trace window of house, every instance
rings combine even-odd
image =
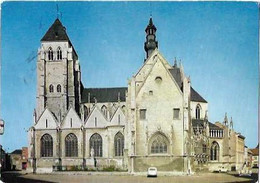
[[[68,157],[77,157],[78,155],[78,141],[76,135],[72,133],[71,133],[67,135],[65,139],[65,156]]]
[[[115,135],[114,142],[115,156],[123,156],[124,144],[124,137],[122,133],[120,132],[119,132]]]
[[[174,108],[173,111],[173,118],[175,119],[179,119],[180,115],[180,109],[178,108]]]
[[[93,148],[94,156],[95,157],[102,157],[102,139],[100,135],[96,133],[92,135],[90,139],[90,153]]]
[[[49,61],[53,60],[53,51],[51,47],[50,47],[48,51],[48,60],[51,60]]]
[[[201,112],[201,108],[200,105],[197,105],[196,110],[196,119],[200,119]]]
[[[51,84],[49,87],[49,92],[52,93],[54,92],[54,86]]]
[[[59,83],[57,86],[57,92],[61,92],[61,85]]]
[[[62,52],[60,47],[58,47],[57,52],[57,60],[62,60]]]
[[[47,129],[48,127],[48,120],[46,118],[46,125],[45,123]]]
[[[52,157],[53,155],[53,141],[52,137],[48,134],[44,134],[41,138],[41,157]]]
[[[146,109],[140,109],[140,119],[144,120],[145,118],[146,120]]]
[[[70,126],[72,129],[72,118],[70,118]]]
[[[118,125],[120,125],[120,115],[118,115]]]

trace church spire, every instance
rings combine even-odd
[[[144,48],[146,52],[146,60],[149,57],[155,48],[158,48],[158,42],[156,40],[156,30],[157,30],[154,24],[153,23],[152,17],[150,17],[149,23],[146,28],[145,30],[146,34],[146,42],[144,44]]]
[[[233,121],[231,116],[230,124],[230,128],[233,129]]]
[[[225,115],[223,123],[226,127],[228,124],[228,120],[227,113],[225,113]]]

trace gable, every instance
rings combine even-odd
[[[158,58],[154,64],[154,65],[145,79],[141,85],[139,84],[140,91],[139,89],[139,92],[137,87],[137,95],[144,92],[149,95],[151,90],[154,94],[157,94],[156,97],[160,97],[160,96],[164,98],[168,101],[168,98],[164,96],[171,96],[172,92],[176,95],[178,95],[182,98],[182,93],[177,82],[174,79],[168,69],[169,68],[166,68],[162,59]],[[162,94],[163,95],[158,95],[158,94]]]
[[[68,112],[63,121],[61,127],[61,128],[65,129],[63,128],[81,128],[82,124],[82,122],[75,110],[72,108],[70,108],[69,112]]]
[[[40,117],[38,121],[35,125],[35,129],[56,129],[58,125],[57,126],[57,122],[52,113],[46,108]]]
[[[125,125],[126,121],[125,115],[124,114],[121,108],[122,107],[118,107],[116,111],[112,117],[110,123],[110,125]]]
[[[158,59],[162,60],[162,61],[167,68],[170,69],[171,67],[168,62],[164,59],[160,52],[156,49],[155,49],[148,59],[145,62],[136,74],[135,77],[136,81],[141,81],[148,75],[152,68],[154,64]]]
[[[102,112],[99,110],[97,106],[95,106],[91,112],[89,116],[86,120],[85,125],[85,127],[94,128],[103,128],[107,126],[107,121],[104,116]]]

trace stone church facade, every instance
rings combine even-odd
[[[243,167],[244,161],[243,157],[244,141],[245,137],[233,130],[233,121],[228,122],[227,115],[222,123],[218,122],[214,124],[208,121],[208,102],[192,87],[190,78],[185,75],[183,66],[175,61],[174,65],[170,65],[159,51],[156,36],[156,29],[151,17],[145,30],[146,40],[144,47],[147,56],[142,66],[128,82],[127,87],[117,88],[84,88],[81,79],[81,70],[78,56],[61,22],[57,18],[42,39],[38,52],[37,67],[37,104],[34,114],[34,122],[28,133],[29,141],[29,171],[38,172],[51,172],[57,170],[105,170],[110,167],[116,170],[124,170],[130,173],[147,171],[148,167],[155,166],[159,171],[179,173],[190,173],[198,171],[216,171],[220,166],[224,166],[230,170],[237,170]]]

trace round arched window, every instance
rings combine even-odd
[[[162,78],[159,76],[158,75],[155,79],[156,83],[161,83],[162,82]]]

